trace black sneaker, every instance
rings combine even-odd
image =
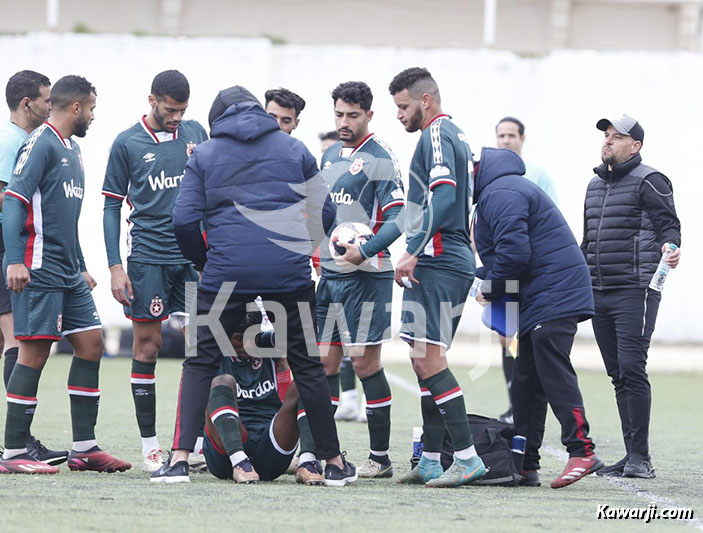
[[[634,460],[630,459],[625,465],[623,469],[623,477],[637,478],[652,479],[656,477],[656,473],[649,458],[644,458],[640,460]]]
[[[41,443],[41,441],[32,436],[30,436],[26,446],[28,454],[40,461],[46,464],[55,466],[63,463],[67,461],[69,455],[69,451],[55,451],[49,449]]]
[[[537,487],[541,486],[541,483],[538,471],[536,470],[530,470],[521,472],[521,480],[519,481],[519,485],[522,486]]]
[[[596,472],[596,475],[606,477],[622,477],[624,468],[629,459],[627,455],[625,457],[613,464],[605,467]]]
[[[324,477],[325,478],[324,482],[326,486],[337,486],[342,487],[357,480],[358,476],[354,465],[346,460],[343,453],[342,460],[344,464],[344,468],[342,469],[328,462],[325,466]]]
[[[171,467],[171,453],[167,459],[156,472],[152,473],[150,480],[151,482],[160,483],[190,483],[189,472],[189,465],[187,460],[178,461],[173,465]]]

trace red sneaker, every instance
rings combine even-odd
[[[595,472],[603,467],[604,465],[595,454],[588,457],[570,457],[562,474],[557,478],[551,482],[551,487],[555,489],[564,487],[573,483],[585,476]]]
[[[13,473],[32,474],[56,474],[59,472],[59,468],[39,461],[27,453],[25,453],[6,460],[0,459],[0,473],[5,474]]]
[[[85,452],[78,452],[71,450],[68,459],[68,466],[71,471],[95,471],[112,473],[118,471],[122,472],[130,469],[132,465],[128,462],[120,460],[101,450],[98,446],[95,447]]]

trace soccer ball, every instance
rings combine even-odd
[[[364,224],[356,222],[346,222],[337,226],[333,231],[329,240],[329,250],[331,258],[335,258],[343,256],[346,250],[337,243],[341,242],[349,244],[363,244],[373,237],[374,234],[370,228]]]

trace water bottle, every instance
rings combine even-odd
[[[412,447],[411,468],[413,468],[418,464],[422,454],[423,448],[423,443],[422,439],[423,433],[423,427],[413,427],[412,434]]]
[[[476,299],[479,291],[482,285],[484,280],[482,280],[478,278],[474,278],[473,284],[472,285],[469,291],[469,297]]]
[[[649,288],[656,291],[661,292],[670,269],[670,267],[667,263],[667,261],[673,251],[674,251],[678,248],[675,244],[670,244],[670,250],[663,254],[649,285]]]

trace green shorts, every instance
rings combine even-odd
[[[124,312],[126,317],[134,321],[162,321],[167,319],[170,314],[179,315],[186,315],[185,308],[185,282],[198,282],[199,278],[198,274],[191,264],[154,265],[135,261],[128,261],[127,273],[132,284],[134,296],[131,306],[124,306]]]
[[[316,295],[318,332],[318,345],[340,345],[353,346],[376,345],[391,340],[391,313],[390,306],[392,299],[393,278],[358,277],[339,279],[329,279],[323,276],[319,282]]]
[[[281,448],[276,441],[273,431],[274,416],[267,424],[257,423],[245,424],[247,435],[244,445],[244,451],[250,459],[254,468],[262,481],[271,481],[282,475],[287,469],[297,448],[288,451]],[[206,429],[203,445],[203,452],[209,472],[220,479],[232,479],[232,465],[229,457],[226,452],[215,444]]]
[[[19,340],[36,340],[40,339],[59,340],[64,336],[93,329],[101,329],[102,327],[90,290],[86,282],[82,282],[74,288],[62,291],[51,291],[27,289],[18,294],[11,292],[15,337]]]
[[[473,281],[473,276],[469,278],[460,276],[450,271],[418,266],[414,272],[414,276],[421,284],[414,284],[414,289],[404,289],[401,321],[400,338],[408,342],[417,341],[441,346],[445,348],[449,348],[457,329],[468,293]]]

